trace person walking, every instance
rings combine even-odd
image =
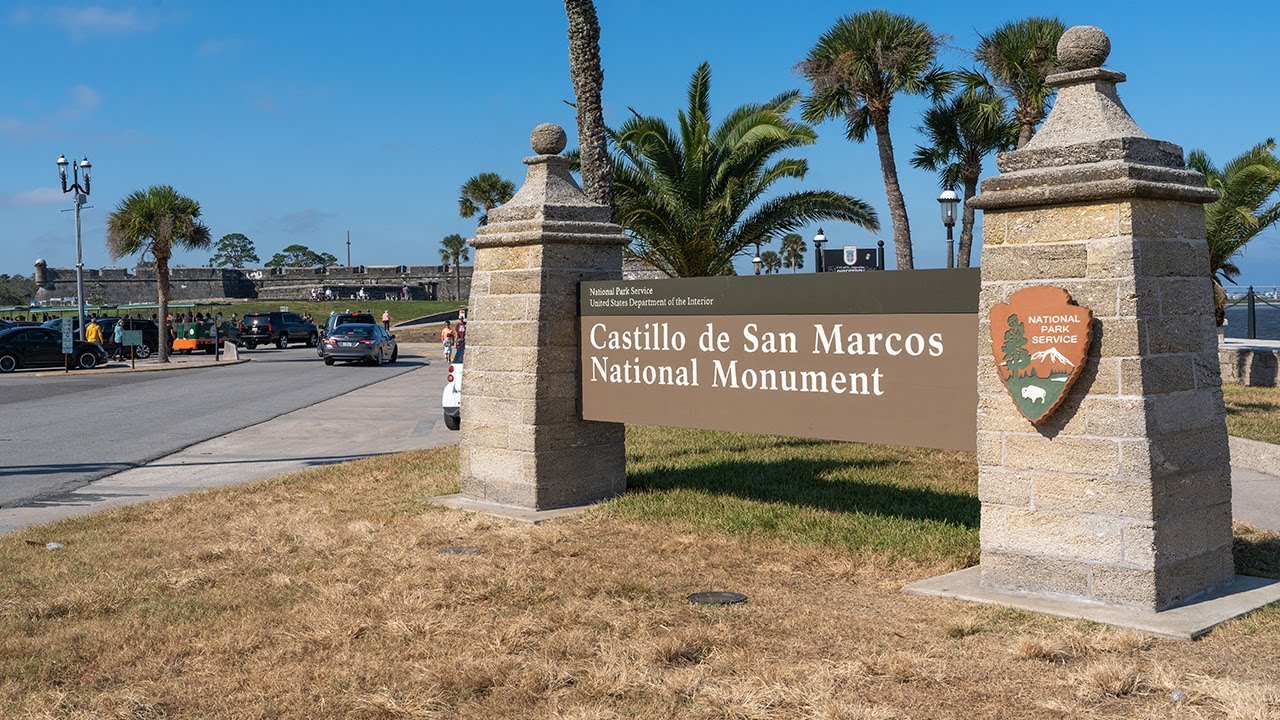
[[[124,338],[125,322],[123,318],[118,317],[112,332],[114,347],[114,358],[122,361],[125,359],[124,354],[124,347],[123,342]]]
[[[460,317],[455,327],[455,346],[461,346],[465,341],[466,327],[466,323],[465,319]]]
[[[454,341],[454,331],[451,325],[450,321],[446,320],[441,331],[441,339],[443,346],[443,357],[447,360],[451,361]]]
[[[391,317],[388,310],[385,308],[381,318],[384,330],[389,332],[390,326]]]
[[[93,318],[85,329],[85,342],[102,344],[103,340],[102,331],[97,319]]]

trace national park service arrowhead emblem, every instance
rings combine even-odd
[[[1090,309],[1074,304],[1065,289],[1049,286],[1037,286],[1013,292],[1007,303],[994,305],[990,312],[992,348],[998,374],[1020,412],[1035,425],[1048,417],[1065,399],[1070,388],[1082,372],[1092,337],[1092,313]]]

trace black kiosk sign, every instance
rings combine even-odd
[[[640,423],[964,450],[975,449],[978,270],[964,269],[846,275],[838,273],[796,275],[583,282],[580,287],[582,415],[587,420]]]

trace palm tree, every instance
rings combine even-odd
[[[1221,193],[1219,199],[1205,206],[1206,224],[1210,264],[1209,273],[1214,283],[1216,313],[1218,324],[1223,324],[1226,298],[1223,282],[1232,283],[1241,271],[1232,259],[1253,239],[1280,220],[1280,199],[1276,196],[1280,185],[1280,161],[1275,152],[1277,145],[1275,140],[1270,138],[1229,161],[1221,168],[1214,166],[1203,150],[1193,150],[1189,155],[1186,166],[1203,174],[1208,187]]]
[[[466,239],[457,234],[450,234],[441,240],[440,256],[444,264],[453,266],[455,277],[455,299],[461,300],[460,283],[460,262],[469,260],[469,252]]]
[[[584,193],[594,202],[614,209],[612,167],[607,146],[607,128],[604,122],[601,98],[603,79],[599,47],[600,27],[592,0],[564,0],[568,23],[570,74],[575,90],[579,147]]]
[[[781,244],[781,258],[783,262],[789,265],[793,274],[800,268],[803,268],[805,256],[808,248],[803,237],[796,233],[790,233],[782,237]]]
[[[891,103],[896,94],[929,95],[938,100],[950,87],[952,76],[935,64],[936,53],[943,41],[924,24],[910,17],[881,10],[874,10],[843,17],[822,36],[800,65],[800,70],[812,86],[812,94],[805,99],[802,116],[806,122],[817,123],[830,119],[844,119],[848,139],[863,142],[874,127],[892,224],[898,270],[908,270],[914,268],[909,222],[898,178],[889,124]]]
[[[984,157],[993,152],[1008,150],[1013,145],[1018,129],[1016,123],[1006,117],[1004,100],[990,88],[982,88],[974,92],[958,94],[949,101],[936,104],[925,113],[921,130],[931,144],[917,147],[911,162],[913,167],[939,173],[941,186],[948,189],[962,184],[964,194],[962,225],[957,262],[958,267],[970,267],[975,212],[968,202],[977,192]]]
[[[678,113],[678,127],[673,129],[661,118],[636,114],[609,134],[616,150],[613,173],[619,223],[633,236],[631,253],[674,277],[718,276],[732,271],[733,258],[748,248],[809,223],[827,218],[848,221],[873,231],[879,227],[874,210],[863,201],[829,190],[800,191],[765,199],[773,185],[784,178],[803,179],[809,170],[806,160],[790,158],[773,159],[779,152],[815,143],[816,133],[810,126],[785,117],[799,100],[797,91],[786,92],[764,103],[750,103],[734,109],[719,125],[713,125],[709,98],[711,78],[710,66],[704,62],[694,73],[688,87],[688,107]]]
[[[123,199],[107,220],[107,248],[113,260],[126,255],[151,253],[157,278],[158,316],[161,326],[159,363],[169,362],[169,350],[167,316],[170,285],[169,262],[175,247],[190,250],[207,248],[212,243],[209,228],[199,221],[201,210],[198,202],[178,193],[170,186],[152,186],[144,191],[136,191]]]
[[[479,213],[479,225],[486,225],[488,212],[511,199],[516,189],[514,183],[501,177],[498,173],[484,172],[469,179],[460,187],[459,210],[461,217],[470,218]]]
[[[770,250],[764,252],[760,255],[763,271],[767,274],[771,274],[779,271],[782,266],[782,258],[777,252]]]
[[[972,71],[962,73],[965,84],[972,91],[987,87],[997,86],[1014,102],[1013,116],[1018,125],[1017,148],[1023,147],[1033,136],[1038,125],[1047,116],[1049,101],[1055,92],[1046,80],[1057,64],[1056,50],[1057,44],[1066,28],[1060,19],[1049,17],[1030,17],[1021,20],[1005,23],[986,35],[979,35],[979,43],[974,55],[986,70],[991,79]]]

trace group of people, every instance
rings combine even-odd
[[[460,318],[454,326],[447,319],[441,332],[441,339],[443,346],[443,357],[448,361],[452,361],[454,354],[455,348],[461,346],[465,340],[466,328],[466,322],[464,318]]]
[[[325,288],[312,288],[310,291],[310,299],[314,301],[331,301],[339,298],[339,295],[334,292],[332,288]],[[384,292],[384,300],[392,301],[397,300],[407,300],[411,299],[411,294],[408,286],[402,286],[399,293],[389,292]],[[357,290],[350,299],[361,300],[366,300],[370,299],[370,295],[366,289],[362,287]]]
[[[115,318],[93,317],[85,327],[85,341],[105,346],[102,326],[109,322],[113,323],[112,332],[112,341],[113,345],[109,359],[120,360],[126,360],[126,348],[123,335],[131,321],[135,320],[129,314],[115,317]],[[141,321],[143,318],[140,314],[136,320]],[[152,318],[154,322],[155,315],[153,313]]]

